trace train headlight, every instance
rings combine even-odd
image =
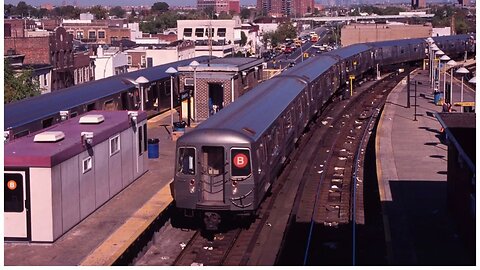
[[[232,194],[235,195],[238,191],[237,185],[237,181],[232,181]]]
[[[189,191],[190,193],[194,193],[195,191],[195,179],[191,179],[189,187]]]

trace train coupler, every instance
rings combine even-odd
[[[221,217],[220,214],[213,212],[205,212],[204,215],[204,219],[205,229],[208,230],[218,230],[219,225],[221,221]]]

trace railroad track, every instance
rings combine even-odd
[[[356,249],[355,245],[356,233],[356,224],[364,224],[363,191],[363,159],[367,142],[381,108],[384,103],[389,92],[404,77],[392,74],[368,89],[361,92],[349,100],[337,102],[325,113],[317,119],[317,125],[313,127],[311,139],[307,143],[311,149],[291,162],[296,164],[289,173],[301,178],[301,183],[296,201],[293,208],[288,231],[284,241],[284,249],[277,263],[281,265],[289,264],[300,265],[348,265],[355,264]]]

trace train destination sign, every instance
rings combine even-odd
[[[249,150],[247,149],[232,149],[231,152],[231,156],[233,167],[232,165],[231,175],[234,176],[246,176],[250,175],[251,171],[251,167],[249,159]]]

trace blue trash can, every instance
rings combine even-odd
[[[154,159],[159,157],[159,139],[157,138],[153,138],[155,139],[148,139],[148,158],[150,159]]]
[[[181,121],[179,122],[174,122],[173,125],[173,130],[176,131],[183,132],[185,131],[186,123],[185,121]]]
[[[434,95],[434,102],[436,105],[440,105],[440,101],[443,97],[443,93],[439,92],[435,92]]]

